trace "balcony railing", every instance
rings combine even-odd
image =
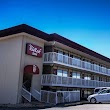
[[[41,83],[42,85],[51,86],[58,86],[73,87],[81,87],[88,88],[103,87],[110,87],[110,82],[99,81],[93,80],[78,79],[70,77],[65,77],[59,76],[52,74],[45,74],[43,75],[42,76]]]
[[[88,71],[97,73],[102,74],[104,74],[110,76],[110,69],[104,68],[106,67],[102,67],[100,66],[95,64],[91,64],[90,62],[83,61],[77,58],[73,58],[66,55],[60,54],[61,53],[51,52],[47,52],[49,53],[44,53],[44,63],[56,63],[64,65],[71,67],[80,69]]]
[[[80,91],[59,91],[55,92],[43,90],[41,90],[41,101],[43,102],[55,104],[69,102],[75,102],[73,101],[77,102],[75,101],[80,101]]]

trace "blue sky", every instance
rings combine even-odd
[[[45,32],[50,33],[57,33],[84,46],[110,58],[110,0],[0,0],[0,30],[13,26],[24,23],[39,29]]]

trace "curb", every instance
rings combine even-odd
[[[64,107],[73,106],[87,104],[91,104],[86,101],[83,102],[73,102],[69,103],[57,104],[58,105],[50,104],[52,105],[48,104],[43,104],[39,105],[30,103],[20,104],[6,104],[0,105],[0,108],[17,108],[15,109],[20,108],[35,108],[42,109],[54,107]]]
[[[63,107],[74,106],[86,104],[91,104],[89,102],[85,101],[81,102],[74,102],[61,104],[55,105],[58,107]]]
[[[35,108],[39,109],[50,108],[55,106],[57,105],[52,105],[48,104],[50,105],[44,104],[39,105],[35,104],[30,104],[27,103],[23,104],[6,104],[0,105],[0,108],[8,108],[12,109],[11,108],[16,109],[20,108],[18,109],[23,108]]]

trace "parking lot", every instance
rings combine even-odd
[[[72,106],[66,107],[56,107],[44,109],[40,109],[43,110],[110,110],[110,104],[85,104],[83,105]]]

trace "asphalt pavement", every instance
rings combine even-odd
[[[56,107],[44,109],[39,109],[42,110],[110,110],[110,104],[84,104],[82,105],[71,106],[65,107]]]

